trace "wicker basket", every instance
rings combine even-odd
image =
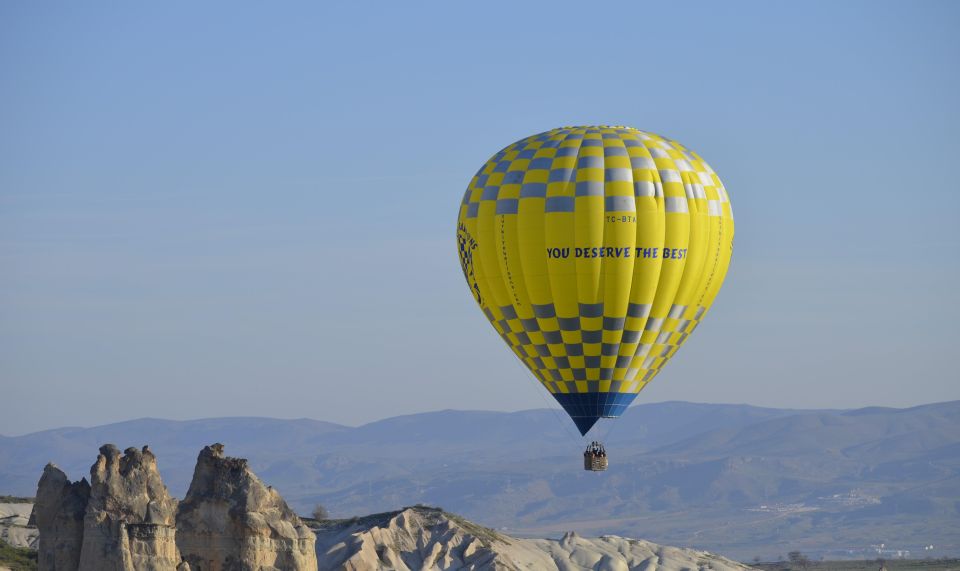
[[[605,471],[608,466],[608,460],[606,456],[601,456],[596,454],[588,453],[584,455],[584,469],[590,471]]]

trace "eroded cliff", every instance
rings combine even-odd
[[[702,551],[661,546],[645,541],[612,536],[585,539],[571,532],[560,539],[522,539],[510,537],[434,508],[420,506],[351,520],[318,522],[315,526],[320,571],[373,571],[387,569],[398,571],[438,570],[498,571],[535,569],[539,571],[688,571],[692,570],[741,571],[749,568],[737,562]]]
[[[184,560],[194,569],[206,571],[315,570],[317,565],[313,533],[288,506],[278,492],[262,483],[249,468],[246,460],[224,456],[222,444],[204,447],[199,456],[192,482],[177,514],[178,543]]]
[[[109,444],[103,446],[90,471],[90,481],[71,482],[54,464],[47,465],[40,480],[31,521],[39,529],[38,566],[41,571],[191,571],[296,571],[317,569],[313,535],[275,490],[263,484],[249,469],[245,460],[225,457],[220,443],[206,447],[200,454],[194,480],[183,503],[170,496],[161,479],[155,455],[146,446],[141,449],[129,448],[121,454],[118,448]]]
[[[91,481],[70,482],[62,471],[48,464],[40,481],[32,518],[39,529],[40,571],[315,571],[511,570],[578,571],[741,571],[749,568],[734,561],[702,551],[670,547],[614,536],[587,539],[570,532],[559,539],[521,539],[511,537],[435,508],[420,506],[348,520],[301,521],[276,491],[259,480],[244,459],[225,457],[222,444],[214,444],[201,450],[189,491],[181,503],[169,496],[161,480],[154,455],[147,449],[127,449],[123,455],[112,445],[103,446],[91,470]]]

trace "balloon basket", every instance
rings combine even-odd
[[[584,455],[584,469],[588,471],[598,472],[607,470],[608,466],[608,460],[606,456],[601,456],[597,454],[588,454],[590,453]]]

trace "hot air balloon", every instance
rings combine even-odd
[[[471,179],[459,209],[457,239],[462,270],[476,302],[502,339],[567,413],[584,436],[600,418],[617,418],[672,357],[702,320],[722,285],[732,253],[734,225],[728,194],[713,169],[694,152],[668,138],[627,127],[611,126],[562,127],[519,140],[493,155]]]

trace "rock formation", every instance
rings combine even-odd
[[[323,571],[360,571],[380,569],[393,569],[399,571],[427,569],[505,569],[499,550],[511,544],[511,539],[491,530],[470,524],[462,520],[455,521],[439,510],[419,507],[343,521],[330,521],[318,522],[316,531],[319,569]]]
[[[317,570],[313,535],[275,490],[264,485],[249,469],[245,460],[224,457],[222,444],[207,447],[201,452],[190,491],[182,504],[170,496],[160,477],[155,457],[148,447],[127,449],[122,455],[113,444],[103,446],[91,470],[90,485],[85,479],[72,484],[64,473],[51,463],[44,469],[30,521],[39,528],[39,571],[191,571],[216,571]]]
[[[319,571],[506,570],[535,569],[546,571],[745,571],[748,566],[703,551],[666,547],[644,541],[612,536],[588,539],[569,532],[560,539],[517,539],[478,525],[436,508],[419,506],[359,519],[313,521],[313,531],[299,519],[275,490],[262,483],[247,466],[247,460],[225,457],[220,443],[202,449],[187,496],[181,503],[170,497],[160,478],[155,458],[149,449],[128,449],[123,455],[112,445],[104,446],[91,470],[91,482],[70,483],[64,473],[51,464],[44,469],[31,519],[39,527],[39,571]]]
[[[84,519],[90,495],[90,487],[85,478],[75,483],[70,482],[64,472],[53,464],[47,464],[39,482],[36,500],[29,522],[39,529],[38,552],[38,565],[40,569],[55,571],[76,571],[79,566],[83,536]]]
[[[0,502],[0,540],[15,548],[39,549],[38,540],[38,531],[35,524],[30,523],[29,519],[35,502],[21,499],[11,502]]]
[[[274,489],[263,484],[249,468],[245,459],[225,457],[221,443],[204,448],[199,455],[192,482],[177,514],[178,543],[184,560],[195,570],[208,571],[293,571],[317,569],[314,535]]]
[[[177,501],[170,496],[160,477],[155,456],[146,446],[141,450],[129,447],[123,454],[114,446],[110,444],[100,447],[100,454],[91,469],[91,482],[90,497],[84,520],[83,541],[79,571],[110,570],[175,571],[180,560],[175,540],[175,521]]]
[[[415,507],[395,512],[336,522],[318,522],[316,529],[319,571],[373,571],[384,569],[403,571],[426,569],[453,570],[510,570],[529,569],[561,571],[595,570],[600,571],[683,571],[687,570],[742,571],[749,567],[703,551],[666,547],[643,541],[610,536],[587,540],[569,532],[561,540],[512,538],[433,508]]]

